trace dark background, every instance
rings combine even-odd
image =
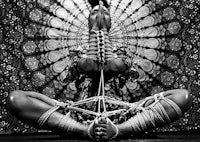
[[[24,21],[22,20],[26,18],[26,10],[32,6],[28,3],[32,0],[0,0],[0,134],[21,133],[30,133],[38,131],[38,130],[30,126],[19,121],[9,113],[6,109],[6,99],[10,91],[19,89],[28,90],[33,90],[30,81],[27,76],[29,76],[25,70],[22,65],[22,60],[21,45],[25,39],[24,32]],[[182,35],[183,41],[183,54],[181,58],[182,59],[180,67],[177,71],[180,71],[179,75],[176,80],[174,86],[178,84],[177,88],[187,88],[193,96],[193,103],[192,107],[188,112],[184,114],[183,118],[169,126],[161,128],[156,131],[176,131],[195,130],[200,129],[200,68],[200,38],[199,40],[200,32],[200,0],[174,0],[173,3],[178,3],[178,16],[180,20],[183,24],[183,31]]]

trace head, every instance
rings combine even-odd
[[[111,20],[109,12],[109,9],[105,7],[102,1],[101,2],[100,0],[99,5],[94,6],[91,12],[90,13],[89,18],[89,22],[90,30],[92,29],[96,30],[94,29],[98,30],[105,29],[108,31],[110,30],[111,24]]]

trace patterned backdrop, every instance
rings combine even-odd
[[[27,44],[34,44],[29,47],[38,46],[33,42],[27,42],[28,36],[31,36],[37,33],[37,29],[28,22],[29,12],[35,7],[34,0],[0,0],[0,134],[11,133],[25,133],[36,132],[38,130],[30,126],[19,121],[6,110],[6,99],[10,91],[15,90],[35,90],[32,80],[33,80],[31,74],[24,65],[24,54],[23,47]],[[183,25],[181,37],[183,39],[182,44],[182,48],[178,50],[180,59],[178,60],[172,56],[165,55],[166,61],[169,66],[176,68],[175,72],[172,74],[162,73],[161,78],[162,84],[167,84],[165,88],[154,88],[154,91],[158,92],[162,90],[177,88],[187,88],[193,96],[193,104],[191,110],[184,114],[183,118],[169,126],[157,130],[160,131],[178,131],[200,129],[200,66],[200,27],[200,0],[171,0],[167,1],[176,9],[176,16]],[[46,92],[50,97],[55,98],[47,88]],[[137,93],[139,97],[137,99],[145,98],[144,94]],[[56,99],[64,99],[59,97]]]

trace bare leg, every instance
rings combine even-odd
[[[43,114],[57,104],[56,103],[53,99],[52,99],[42,94],[30,91],[13,91],[15,92],[11,92],[9,96],[7,101],[8,107],[11,113],[19,119],[25,122],[34,126],[38,127],[37,121],[41,116]],[[42,127],[42,128],[46,129],[55,130],[65,131],[65,127],[64,129],[60,129],[60,125],[69,127],[73,127],[73,133],[78,133],[80,137],[81,136],[87,138],[88,138],[87,132],[88,126],[80,124],[71,118],[69,118],[71,123],[70,124],[66,124],[66,122],[62,121],[61,120],[66,116],[62,114],[56,111],[54,111],[47,120]],[[72,124],[74,126],[69,126]]]
[[[121,124],[114,126],[115,125],[111,122],[107,121],[99,121],[100,124],[102,124],[98,126],[101,127],[101,135],[95,134],[102,140],[108,140],[113,137],[113,135],[117,134],[117,137],[122,137],[127,135],[139,133],[134,131],[129,121],[127,121]],[[177,89],[175,90],[171,90],[164,92],[163,96],[171,100],[176,104],[177,104],[180,109],[181,109],[182,113],[186,112],[191,106],[192,101],[192,97],[189,94],[187,90],[181,89]],[[178,119],[179,119],[180,116],[178,116],[175,110],[169,104],[162,100],[159,100],[161,104],[165,110],[167,114],[172,122]],[[144,108],[147,107],[155,101],[154,99],[149,99],[143,106]],[[153,127],[148,126],[150,127],[146,127],[146,129],[142,129],[141,132],[144,132],[153,128]],[[156,123],[156,127],[163,126],[167,124],[160,124],[159,121],[158,122],[154,122]],[[133,119],[137,119],[135,114],[134,116],[130,119],[129,120]],[[138,102],[135,102],[139,104],[143,102],[145,100],[142,100]],[[151,120],[146,120],[149,121]],[[139,111],[138,113],[140,113]],[[117,130],[116,128],[117,126]]]
[[[183,89],[174,89],[176,90],[171,90],[164,92],[163,96],[167,98],[168,99],[172,100],[174,103],[178,105],[182,112],[182,114],[186,112],[191,106],[192,102],[192,98],[190,94],[189,94],[187,90]],[[168,104],[165,101],[161,100],[160,101],[161,105],[162,105],[169,117],[172,122],[177,120],[179,117],[173,108]],[[127,134],[133,134],[137,132],[134,132],[128,121],[125,122],[119,125],[117,125],[119,132],[118,137],[123,136]],[[154,102],[154,100],[150,100],[146,102],[143,107],[147,107],[148,106]],[[156,123],[156,127],[164,126],[164,124],[162,124]],[[152,129],[152,127],[145,128],[147,129],[142,131],[147,131],[151,129]],[[136,116],[131,117],[134,119]]]

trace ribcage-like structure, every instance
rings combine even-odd
[[[110,47],[117,56],[123,58],[126,63],[130,66],[125,73],[112,78],[106,82],[105,87],[106,95],[119,98],[119,99],[131,102],[167,89],[177,87],[174,83],[176,76],[176,71],[180,64],[179,54],[181,51],[182,43],[180,33],[182,28],[176,13],[176,5],[172,4],[169,0],[110,0],[108,2],[111,18],[111,27],[108,36]],[[49,96],[63,101],[68,100],[79,100],[96,94],[92,88],[94,83],[87,75],[80,74],[73,70],[80,58],[88,53],[90,37],[89,32],[88,19],[92,6],[87,0],[35,0],[27,9],[27,20],[29,21],[25,29],[26,39],[22,45],[22,49],[24,56],[24,65],[32,73],[32,83],[38,91]]]

